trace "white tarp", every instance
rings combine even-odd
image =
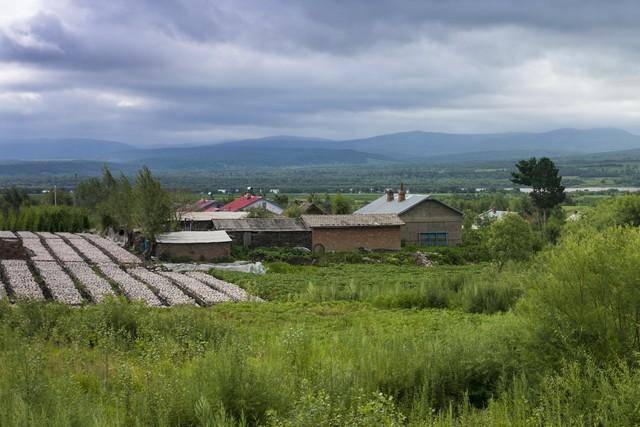
[[[266,269],[261,262],[237,261],[232,263],[220,263],[216,264],[210,263],[163,263],[162,266],[171,271],[183,272],[186,271],[206,271],[213,269],[232,271],[255,274],[266,274]]]

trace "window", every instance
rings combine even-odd
[[[426,233],[420,233],[419,237],[421,246],[448,246],[448,232],[428,232]]]

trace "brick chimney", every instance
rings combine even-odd
[[[394,191],[391,189],[387,189],[386,192],[386,198],[387,202],[393,202],[394,200]]]
[[[398,193],[398,202],[404,202],[406,199],[406,192],[405,192],[403,183],[401,183],[399,192]]]

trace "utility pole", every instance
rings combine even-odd
[[[54,184],[54,206],[57,206],[57,186],[58,185]]]

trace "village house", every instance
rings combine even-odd
[[[461,243],[461,237],[463,217],[462,212],[428,195],[420,194],[407,194],[402,184],[400,190],[396,193],[392,190],[387,190],[384,195],[353,213],[357,216],[365,214],[397,214],[403,222],[402,229],[402,240],[404,244],[423,246],[453,246]]]
[[[223,230],[227,232],[235,244],[242,245],[247,248],[266,247],[305,247],[311,249],[311,233],[303,221],[299,219],[277,217],[279,218],[255,218],[233,219],[217,219],[213,220],[213,227],[217,230]]]
[[[273,214],[280,215],[283,213],[283,208],[274,203],[259,196],[257,196],[247,192],[242,196],[223,206],[221,210],[230,212],[247,211],[254,209],[265,209]]]
[[[214,229],[212,221],[215,219],[239,219],[247,217],[249,213],[240,211],[238,212],[214,211],[210,212],[206,211],[204,212],[184,212],[178,213],[178,222],[179,228],[183,231],[205,231]]]
[[[231,248],[232,240],[225,231],[181,231],[161,234],[156,237],[157,244],[155,248],[155,255],[160,258],[179,259],[186,259],[194,261],[214,261],[229,257],[231,254]]]
[[[343,251],[349,251],[358,249],[375,250],[401,250],[401,228],[404,224],[396,214],[363,214],[361,215],[303,215],[302,220],[311,231],[312,249],[317,253]]]

